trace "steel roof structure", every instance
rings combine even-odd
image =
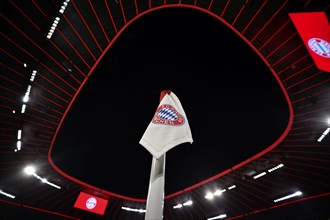
[[[98,65],[127,28],[144,16],[153,13],[164,13],[173,8],[185,10],[196,10],[209,16],[229,29],[238,36],[257,54],[267,67],[271,76],[276,80],[288,105],[288,123],[280,136],[274,143],[231,167],[183,189],[165,195],[164,204],[164,219],[180,219],[199,220],[226,214],[226,219],[329,219],[330,140],[328,135],[319,143],[319,138],[330,125],[327,120],[330,116],[330,73],[318,69],[290,18],[288,13],[319,11],[329,13],[329,4],[320,0],[245,0],[209,0],[157,0],[77,1],[37,0],[25,1],[7,0],[1,2],[1,50],[0,105],[0,190],[11,195],[16,195],[14,199],[0,193],[0,219],[21,219],[24,215],[31,219],[144,219],[144,213],[126,211],[122,207],[145,209],[146,199],[131,196],[95,186],[67,174],[57,166],[51,154],[57,137],[72,105]],[[106,199],[108,203],[104,215],[99,215],[74,208],[73,204],[81,191]],[[39,166],[38,174],[40,179],[47,174],[49,182],[62,187],[60,189],[44,184],[37,184],[34,177],[21,179],[22,169],[32,161]],[[211,201],[205,198],[206,192],[218,189],[224,190],[222,199],[216,197]],[[302,191],[302,195],[283,201],[273,201],[294,192],[296,190]],[[175,210],[173,207],[189,200],[193,200],[193,206]],[[21,150],[15,152],[18,139],[22,142]],[[267,174],[259,178],[254,177],[261,173]],[[24,95],[29,95],[29,100],[23,100]],[[56,24],[50,33],[54,20]],[[21,137],[16,136],[21,129]]]

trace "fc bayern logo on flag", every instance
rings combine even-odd
[[[153,123],[157,124],[170,125],[179,126],[184,124],[185,122],[185,120],[183,116],[172,106],[168,104],[164,104],[160,106],[159,106],[152,120]]]

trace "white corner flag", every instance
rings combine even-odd
[[[193,142],[191,133],[187,118],[179,100],[175,94],[168,90],[161,91],[160,103],[152,120],[146,130],[139,143],[147,149],[153,155],[150,177],[146,209],[145,220],[162,220],[163,218],[165,170],[165,153],[169,150],[178,145],[185,142]]]
[[[144,134],[139,143],[143,146],[157,159],[169,150],[178,145],[182,143],[188,142],[192,143],[193,141],[189,124],[185,113],[177,96],[172,92],[168,90],[165,90],[161,92],[160,103],[152,120],[146,130]]]

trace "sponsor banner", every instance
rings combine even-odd
[[[75,208],[83,209],[84,210],[102,215],[104,214],[108,201],[108,200],[82,192],[81,191],[74,205]]]
[[[301,12],[297,13],[289,13],[289,15],[305,45],[309,51],[318,69],[325,71],[330,72],[330,25],[325,12]]]

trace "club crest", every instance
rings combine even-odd
[[[184,124],[185,122],[184,117],[172,106],[168,104],[162,104],[157,110],[152,120],[153,123],[158,124],[170,125],[179,126]]]
[[[330,58],[330,43],[325,40],[318,38],[312,38],[308,40],[308,45],[312,51],[322,57],[326,58]]]
[[[97,200],[93,197],[90,197],[86,202],[86,206],[88,209],[92,209],[95,208],[96,204],[97,204]]]

